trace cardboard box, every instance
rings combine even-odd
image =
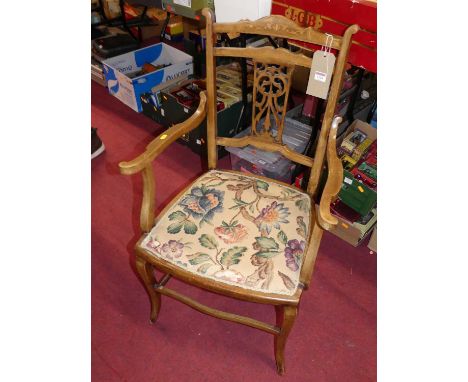
[[[103,67],[107,85],[110,93],[137,112],[141,112],[142,110],[140,95],[144,93],[154,92],[166,86],[166,82],[176,79],[181,80],[193,74],[193,65],[191,56],[162,42],[154,45],[111,58],[103,61]],[[165,67],[150,73],[131,78],[131,74],[139,71],[146,62],[156,66],[163,65],[169,65]]]
[[[372,218],[364,225],[357,222],[353,223],[348,221],[340,216],[335,216],[338,220],[338,225],[331,230],[332,233],[355,247],[356,247],[371,233],[372,229],[376,226],[377,220],[377,210],[373,209],[372,211],[374,214]]]
[[[368,244],[368,248],[373,251],[376,252],[377,252],[377,225],[373,230]]]

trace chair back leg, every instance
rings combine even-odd
[[[284,350],[287,338],[291,330],[296,318],[297,314],[297,306],[279,305],[281,306],[275,306],[276,312],[277,327],[281,328],[280,333],[275,335],[274,342],[275,357],[277,369],[278,374],[283,375],[285,371]]]
[[[151,306],[150,320],[153,324],[156,321],[159,313],[161,302],[161,294],[157,293],[154,287],[156,283],[156,280],[154,274],[153,266],[141,257],[136,256],[136,268],[138,273],[144,284],[145,288],[149,294]]]

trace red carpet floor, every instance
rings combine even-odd
[[[371,253],[366,246],[355,248],[326,232],[318,256],[311,289],[303,294],[299,314],[286,346],[286,376],[280,377],[276,374],[273,351],[273,337],[260,331],[203,315],[176,301],[164,297],[158,322],[154,325],[149,324],[149,303],[147,295],[135,274],[132,249],[138,237],[138,224],[141,195],[140,176],[119,176],[117,162],[135,157],[161,128],[143,115],[138,114],[107,93],[106,89],[92,82],[92,125],[96,127],[106,146],[106,152],[92,162],[92,376],[93,382],[132,381],[142,382],[189,381],[325,381],[354,382],[376,381],[376,255]],[[201,173],[201,163],[197,155],[175,142],[154,162],[157,179],[157,208],[161,207],[175,195],[179,189]],[[168,283],[176,289],[218,308],[244,314],[274,323],[274,311],[271,307],[236,301],[185,286],[175,279]],[[228,158],[222,160],[223,167],[230,167]]]

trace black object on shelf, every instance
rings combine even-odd
[[[139,43],[133,39],[130,35],[126,34],[118,34],[116,35],[111,35],[98,38],[92,41],[92,53],[94,58],[99,61],[135,50],[139,48]]]

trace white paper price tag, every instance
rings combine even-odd
[[[329,51],[318,50],[314,53],[306,93],[310,95],[324,99],[328,99],[327,98],[336,57]]]

